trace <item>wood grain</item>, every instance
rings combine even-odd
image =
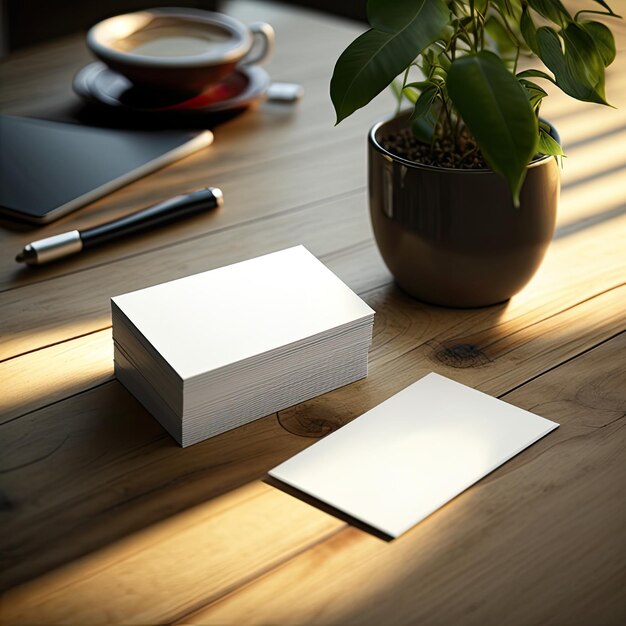
[[[169,196],[209,184],[222,187],[227,201],[225,209],[214,216],[184,221],[173,228],[162,229],[136,237],[119,248],[104,247],[96,253],[75,258],[71,261],[30,272],[12,262],[15,252],[33,238],[33,231],[0,230],[0,287],[7,288],[27,284],[117,259],[126,254],[136,254],[269,213],[278,212],[331,194],[333,190],[330,173],[310,165],[321,161],[314,156],[315,148],[340,160],[342,140],[349,139],[354,151],[347,154],[344,162],[334,166],[345,170],[346,183],[358,176],[358,186],[365,185],[363,130],[372,118],[386,114],[392,106],[389,96],[381,98],[369,113],[362,112],[336,129],[327,87],[334,54],[339,54],[338,39],[329,40],[329,23],[308,16],[287,29],[282,11],[270,11],[269,20],[275,15],[279,46],[268,69],[278,79],[288,80],[296,59],[303,55],[308,59],[296,76],[292,75],[290,80],[302,80],[307,94],[298,106],[289,108],[266,105],[242,115],[215,130],[215,144],[208,149],[172,165],[53,224],[37,229],[37,238],[69,229],[84,228],[133,211]],[[5,70],[5,80],[15,85],[11,93],[22,91],[30,101],[34,80],[47,80],[46,64],[42,62],[24,77],[20,64],[15,76]],[[58,62],[59,68],[67,70],[68,63],[73,63],[76,72],[85,61],[84,55],[77,52],[84,47],[83,42],[72,40]],[[309,170],[310,179],[296,178],[297,196],[289,195],[287,182],[294,176],[292,169]],[[341,22],[334,29],[348,40],[359,31],[355,26]],[[252,166],[259,172],[257,178],[244,186],[240,185],[241,171]],[[298,40],[309,40],[306,53],[293,55]],[[292,163],[284,170],[280,185],[275,184],[276,172],[297,157],[297,163]],[[257,6],[247,17],[246,21],[261,20]],[[265,210],[258,204],[265,199]],[[23,103],[18,97],[14,107]]]
[[[322,257],[370,239],[371,229],[364,211],[365,193],[357,192],[342,195],[327,202],[309,206],[300,211],[288,211],[265,220],[261,217],[236,229],[226,227],[207,238],[201,237],[142,255],[131,255],[87,270],[9,291],[0,294],[0,305],[4,313],[0,359],[4,359],[69,338],[110,326],[110,296],[115,295],[220,266],[301,243],[305,245],[315,254]],[[380,261],[377,280],[389,281],[389,275]],[[266,198],[266,206],[271,205],[271,198]],[[298,194],[294,185],[293,194]]]
[[[86,558],[83,562],[70,569],[68,574],[61,572],[57,575],[53,575],[28,589],[16,592],[16,600],[14,605],[9,594],[7,598],[7,606],[16,614],[21,614],[22,618],[15,623],[22,623],[35,622],[46,616],[47,623],[62,623],[72,611],[91,617],[90,608],[93,604],[93,597],[102,597],[103,589],[107,589],[106,595],[111,597],[107,603],[107,610],[111,620],[115,622],[124,619],[125,623],[159,623],[173,619],[180,608],[180,603],[173,607],[171,600],[167,595],[166,591],[172,583],[172,579],[176,579],[179,568],[177,563],[168,567],[164,566],[160,573],[155,573],[148,578],[135,579],[133,585],[135,596],[145,600],[137,603],[137,610],[129,610],[127,595],[123,591],[126,584],[123,581],[129,570],[140,571],[150,570],[152,563],[161,562],[157,555],[163,550],[173,550],[187,565],[185,576],[190,576],[195,583],[188,589],[179,592],[178,603],[182,602],[188,597],[193,597],[193,603],[198,601],[198,589],[200,581],[204,579],[204,568],[211,568],[211,556],[204,554],[199,558],[196,544],[192,541],[188,541],[187,535],[179,533],[179,538],[168,540],[166,547],[162,545],[163,541],[154,543],[144,549],[138,555],[133,549],[131,558],[132,568],[127,564],[123,549],[119,547],[121,558],[108,560],[106,569],[101,566],[101,562],[104,557],[97,554],[93,557]],[[565,386],[564,390],[559,388],[559,394],[548,396],[558,398],[555,406],[552,402],[528,405],[528,398],[534,397],[530,391],[526,396],[518,391],[510,398],[504,398],[520,406],[533,410],[552,419],[567,420],[567,415],[563,419],[563,402],[569,402],[571,398],[566,389],[577,389],[577,394],[574,398],[581,398],[580,403],[589,410],[582,421],[564,422],[561,430],[547,440],[533,447],[499,470],[494,474],[482,481],[477,488],[481,489],[492,482],[499,483],[503,480],[513,480],[515,485],[506,488],[515,493],[528,481],[536,481],[542,475],[536,476],[537,469],[530,479],[524,474],[520,480],[518,471],[520,466],[526,466],[535,467],[536,460],[541,458],[546,449],[553,449],[558,442],[579,436],[579,431],[601,428],[612,423],[617,418],[623,415],[624,397],[622,384],[624,373],[615,368],[616,363],[619,359],[624,345],[624,334],[616,341],[609,340],[605,345],[611,345],[611,351],[604,347],[598,354],[592,350],[588,353],[595,357],[588,363],[589,357],[579,360],[575,359],[563,366],[563,370],[566,374],[573,387]],[[592,302],[586,303],[585,308],[576,315],[571,314],[558,322],[551,318],[537,328],[537,340],[549,344],[544,347],[543,367],[557,373],[561,368],[553,369],[555,365],[568,360],[572,355],[581,352],[581,346],[578,337],[580,328],[572,325],[573,321],[577,320],[580,327],[585,319],[595,324],[594,313],[598,318],[603,310],[610,307],[609,294],[604,299],[600,296],[592,307]],[[250,442],[256,449],[255,459],[259,455],[259,429],[265,430],[268,435],[266,445],[271,441],[276,441],[278,435],[277,424],[275,420],[264,419],[239,430],[188,449],[194,453],[202,448],[202,456],[211,458],[211,467],[204,467],[201,474],[205,482],[211,482],[219,478],[225,479],[229,470],[225,473],[218,470],[224,466],[224,455],[234,461],[233,455],[240,459],[247,458],[246,466],[250,469],[251,462],[248,456],[250,450],[246,448],[246,442]],[[489,391],[495,395],[500,395],[503,391],[512,388],[512,380],[519,382],[522,376],[536,379],[542,373],[532,369],[526,369],[520,374],[521,367],[511,367],[512,363],[524,362],[525,353],[535,354],[536,350],[532,345],[522,341],[517,348],[507,351],[489,368],[474,368],[463,372],[471,372],[471,383],[478,388]],[[106,494],[102,487],[98,488],[94,481],[96,477],[90,478],[86,468],[83,469],[83,477],[80,485],[67,484],[67,477],[63,479],[63,474],[68,471],[67,464],[71,459],[67,449],[62,454],[65,458],[64,469],[52,476],[50,488],[53,488],[53,482],[61,481],[65,483],[62,490],[57,493],[57,497],[68,499],[68,491],[85,490],[81,497],[78,493],[69,500],[76,508],[81,500],[88,499],[92,501],[85,503],[89,511],[94,511],[96,507],[92,493],[98,489],[98,501],[111,496],[120,498],[114,494]],[[167,457],[162,454],[155,455],[156,448],[147,448],[144,444],[142,448],[141,465],[136,469],[143,474],[140,481],[145,491],[149,478],[145,475],[148,468],[153,472],[158,471],[156,467],[165,468],[171,472],[176,472],[175,467],[184,461],[179,453],[176,464],[167,461]],[[369,381],[369,387],[370,393],[366,402],[370,406],[380,400],[377,394],[387,396],[392,392],[395,381],[391,381],[385,372],[374,366]],[[119,485],[122,473],[129,474],[135,461],[128,452],[125,459],[119,458],[114,465],[107,459],[98,460],[103,462],[102,469],[109,477],[108,483],[112,486]],[[505,504],[494,502],[490,498],[483,517],[478,514],[477,525],[483,524],[492,526],[500,522],[500,518],[494,511],[498,510],[509,511],[510,503]],[[108,505],[104,511],[99,512],[98,517],[102,517],[109,511],[114,510],[118,513],[116,523],[120,525],[120,516],[124,516],[124,508],[138,498],[132,495],[130,482],[127,478],[124,482],[126,486],[122,497],[124,501],[116,506]],[[595,377],[589,387],[580,392],[578,388],[578,380],[568,371],[573,368],[572,363],[576,363],[578,371],[587,372],[587,367],[591,367]],[[258,509],[257,500],[251,504],[246,498],[240,500],[233,500],[232,504],[234,511],[233,516],[240,516],[245,519],[254,514],[247,511],[248,506]],[[410,371],[418,378],[421,374],[424,367],[422,357],[411,350],[408,356],[413,357],[411,364],[405,360],[402,371]],[[178,487],[176,497],[180,501],[182,497],[181,492],[184,487],[191,487],[191,483],[196,477],[197,471],[190,473],[188,466],[185,475],[176,479],[174,475],[169,476]],[[236,613],[225,619],[224,614],[219,614],[215,621],[209,620],[205,615],[196,623],[203,623],[203,619],[210,623],[220,623],[220,618],[225,623],[244,623],[251,617],[245,613]],[[475,516],[474,509],[467,511],[462,504],[468,496],[463,495],[434,516],[439,516],[447,511],[457,503],[465,514]],[[309,440],[292,436],[290,447],[302,447],[311,441],[310,436],[318,436],[326,433],[308,431]],[[378,540],[365,536],[360,532],[349,530],[348,535],[357,533],[359,543],[369,548],[378,544]],[[60,511],[63,507],[57,505],[46,514],[46,533],[49,537],[55,532],[52,526],[51,515],[54,510]],[[279,623],[283,622],[282,610],[287,610],[288,603],[282,609],[275,607],[275,601],[270,603],[272,614]],[[343,389],[352,392],[351,406],[358,405],[361,395],[360,391],[352,385]],[[238,583],[232,583],[235,588],[247,582],[249,578],[245,569],[237,570],[240,577]],[[142,510],[141,514],[145,524],[147,511],[149,504],[146,492],[142,496]],[[215,598],[222,587],[209,586],[206,591],[208,599]],[[296,614],[292,623],[307,623],[311,617],[304,614]],[[314,533],[307,537],[307,541],[314,543],[324,537],[325,530],[318,536]],[[65,529],[74,528],[71,518],[66,515],[62,525]],[[571,333],[569,343],[559,334],[557,327],[562,328],[561,333],[568,329]],[[520,519],[519,523],[523,525],[522,518],[518,507],[512,507],[511,515],[515,514]],[[285,514],[289,515],[290,500],[286,500],[281,509]],[[32,561],[36,554],[22,554],[22,558]],[[345,623],[336,615],[336,622],[321,620],[321,623]],[[267,621],[267,615],[262,612],[258,614],[261,622]],[[445,368],[437,367],[436,370],[448,375],[451,373]],[[275,463],[277,458],[267,458],[267,450],[264,462]],[[247,601],[241,602],[237,601],[235,606],[245,608]],[[191,460],[189,455],[185,455],[184,462],[187,467]],[[415,533],[433,518],[429,518],[414,531]],[[283,433],[281,449],[285,450],[285,433]],[[116,479],[110,474],[114,471],[120,472],[120,476]],[[134,545],[131,536],[126,541],[127,546]],[[285,602],[291,602],[291,597],[289,593],[285,595]],[[549,381],[554,379],[556,374],[551,373],[547,375]],[[331,527],[333,532],[340,527],[340,522]],[[52,463],[48,460],[48,472],[53,471]],[[161,477],[159,490],[163,490],[165,486]],[[335,422],[330,424],[332,429],[342,424]],[[172,494],[170,490],[167,500],[171,505]],[[213,566],[217,569],[223,566],[220,561]],[[255,431],[249,439],[247,433],[242,431]],[[114,447],[121,452],[121,441]],[[154,597],[156,589],[163,589],[162,593],[158,593]],[[208,499],[211,495],[205,491],[203,496]],[[232,477],[229,477],[230,488],[233,488]],[[462,380],[456,371],[453,377]],[[77,446],[73,442],[68,442],[73,449]],[[58,465],[61,457],[57,456],[55,465]],[[564,426],[570,426],[575,429],[573,432]],[[177,524],[175,516],[170,523]],[[325,559],[312,558],[323,563]],[[274,454],[279,455],[279,450],[274,449]],[[527,516],[534,509],[528,508]],[[18,600],[27,597],[28,602]],[[344,550],[337,550],[338,554],[344,553]],[[360,561],[360,556],[358,552],[355,556]],[[597,337],[592,339],[596,342],[601,338]],[[597,380],[603,381],[601,385],[595,382]],[[17,424],[23,424],[23,420],[18,420]],[[619,293],[620,299],[623,299],[623,293]],[[618,294],[611,294],[616,300]],[[426,363],[426,369],[433,368]],[[34,519],[28,525],[32,528]],[[249,591],[243,591],[244,598]],[[230,600],[226,600],[226,605],[230,605]],[[93,464],[89,471],[94,472]],[[83,530],[79,535],[86,536]],[[80,517],[84,519],[84,515],[79,512]],[[334,392],[327,396],[338,395]],[[31,538],[31,549],[33,543],[34,538]],[[93,399],[88,405],[94,405]],[[377,623],[375,618],[370,623]],[[68,408],[67,414],[73,412]],[[222,559],[219,553],[216,558]],[[320,548],[324,554],[324,546]],[[380,551],[376,546],[373,550]],[[284,561],[281,554],[280,562]],[[530,383],[531,388],[536,383]],[[235,438],[232,433],[238,433]],[[229,472],[233,471],[232,464]],[[264,585],[263,579],[259,584]],[[551,341],[544,338],[551,337]],[[556,379],[563,383],[563,379]],[[99,482],[103,482],[101,475]],[[518,480],[525,481],[518,484]],[[162,506],[166,503],[162,499]],[[331,538],[331,545],[335,545]],[[140,539],[139,546],[143,545]],[[81,593],[76,593],[79,588]],[[403,623],[401,618],[398,623]],[[401,385],[406,381],[400,381]],[[488,522],[483,518],[489,518]],[[399,370],[395,369],[396,375]],[[179,448],[175,451],[180,453]],[[546,358],[548,352],[550,357]],[[546,397],[540,395],[535,397]],[[400,542],[406,541],[402,538]],[[256,444],[251,443],[256,440]],[[76,430],[69,425],[71,429]],[[18,530],[18,539],[20,534]],[[149,602],[145,601],[150,598]]]
[[[42,351],[38,351],[26,354],[20,359],[14,359],[0,363],[0,378],[3,382],[3,392],[0,397],[0,425],[23,415],[101,384],[113,378],[113,346],[110,328],[106,330],[51,346]]]
[[[575,102],[556,93],[546,100],[542,113],[559,127],[567,153],[556,235],[542,266],[530,285],[508,303],[484,309],[462,310],[436,308],[410,299],[395,287],[372,241],[367,211],[364,133],[374,119],[392,110],[386,97],[336,127],[326,89],[335,58],[363,25],[269,3],[235,2],[227,10],[247,22],[267,18],[278,31],[278,50],[269,68],[275,80],[301,80],[308,93],[293,111],[264,105],[217,126],[213,147],[133,184],[38,232],[37,236],[93,224],[198,185],[221,185],[227,198],[225,209],[33,272],[17,272],[11,257],[34,233],[0,228],[0,395],[0,589],[7,590],[0,606],[0,624],[120,623],[241,624],[249,623],[382,624],[623,624],[626,620],[624,463],[626,255],[624,249],[625,215],[626,23],[617,21],[614,26],[621,55],[609,71],[606,93],[619,110]],[[302,242],[377,310],[369,378],[189,448],[181,450],[111,375],[109,296]],[[394,543],[384,543],[260,482],[267,470],[432,370],[560,422],[562,427],[487,477]],[[23,114],[68,105],[72,73],[89,60],[80,35],[26,50],[0,64],[0,111]]]
[[[380,306],[383,332],[376,333],[369,378],[282,412],[279,422],[272,416],[182,451],[115,381],[3,425],[3,492],[7,501],[5,524],[11,535],[0,539],[6,565],[1,580],[5,586],[25,579],[136,530],[263,475],[267,470],[328,432],[333,430],[433,369],[497,396],[621,331],[625,327],[617,304],[623,300],[626,287],[591,299],[558,315],[551,315],[511,334],[512,338],[490,348],[489,367],[459,368],[442,362],[432,350],[432,338],[451,341],[474,323],[461,311],[450,311],[448,315],[437,315],[394,290],[373,293],[369,301],[374,306],[386,298],[397,300],[391,307]],[[430,323],[411,347],[406,345],[405,324],[416,318],[405,313],[421,306]],[[71,529],[75,539],[70,546],[58,542]],[[16,450],[12,441],[25,442]],[[397,336],[397,350],[390,351]]]
[[[343,523],[261,483],[255,483],[235,490],[223,497],[204,503],[169,520],[142,531],[128,540],[106,550],[90,560],[89,567],[79,564],[66,568],[62,575],[42,580],[7,597],[4,607],[3,623],[71,623],[79,613],[82,623],[103,623],[102,605],[108,602],[113,577],[116,599],[106,610],[106,623],[154,624],[163,620],[162,601],[167,603],[170,618],[204,602],[208,592],[219,598],[246,579],[252,579],[277,566],[279,562],[334,534]],[[78,604],[68,601],[68,587],[78,599]],[[153,601],[144,603],[141,599],[147,594],[153,595]],[[137,584],[136,571],[143,571],[141,585]]]
[[[111,331],[109,327],[80,337],[63,341],[42,349],[32,351],[21,356],[0,362],[0,380],[5,382],[0,403],[0,425],[17,417],[99,385],[113,378],[113,348],[111,340]],[[321,257],[329,267],[351,284],[358,284],[366,292],[390,282],[390,276],[383,266],[379,255],[369,239],[351,247],[338,250]]]
[[[623,529],[626,522],[626,504],[621,492],[626,475],[622,454],[626,439],[624,416],[626,377],[622,367],[626,335],[616,338],[504,396],[505,400],[560,422],[562,427],[459,496],[394,543],[384,543],[351,527],[299,556],[236,593],[187,618],[180,624],[326,624],[489,623],[530,624],[622,624],[626,616],[622,593],[626,580],[623,565]],[[537,399],[551,397],[550,403]]]

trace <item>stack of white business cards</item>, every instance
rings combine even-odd
[[[391,538],[397,537],[502,464],[556,428],[558,424],[434,373],[430,373],[332,434],[270,471],[271,477],[331,507],[336,511]]]
[[[368,350],[371,342],[374,311],[304,247],[299,246],[239,263],[115,297],[112,302],[115,372],[117,377],[160,422],[182,446],[187,446],[367,376]]]

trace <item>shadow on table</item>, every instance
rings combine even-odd
[[[280,418],[269,416],[182,450],[157,422],[115,379],[89,389],[81,382],[81,392],[4,423],[0,447],[4,531],[0,536],[4,567],[0,576],[0,587],[7,588],[33,578],[159,522],[266,476],[269,470],[434,368],[426,357],[430,349],[421,337],[431,337],[433,318],[443,331],[476,316],[496,324],[506,305],[480,310],[440,309],[414,301],[391,284],[364,296],[378,313],[369,377],[282,412]]]
[[[136,400],[114,379],[6,423],[0,441],[1,505],[5,530],[0,536],[0,549],[3,559],[0,588],[9,588],[122,539],[152,525],[266,476],[270,469],[434,369],[470,386],[479,384],[490,394],[490,380],[498,380],[524,356],[522,347],[533,340],[532,354],[541,354],[556,341],[543,333],[540,322],[563,310],[553,305],[541,311],[531,304],[508,316],[509,303],[481,309],[454,310],[426,305],[411,299],[390,283],[363,295],[377,313],[374,341],[370,354],[370,374],[368,378],[193,446],[182,450]],[[580,344],[580,328],[559,332],[559,345]],[[603,326],[615,323],[608,319],[593,326],[594,337],[602,333]],[[524,373],[511,377],[511,385],[526,381]]]
[[[263,480],[266,484],[278,489],[291,496],[295,497],[304,502],[326,513],[344,521],[352,526],[381,539],[385,541],[391,541],[395,538],[385,533],[374,527],[315,497],[270,476],[266,476]]]

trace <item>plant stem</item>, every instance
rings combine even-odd
[[[472,28],[474,39],[474,49],[477,50],[478,48],[478,40],[477,27],[475,11],[474,0],[470,0],[470,12],[472,24]]]
[[[592,10],[588,9],[590,10],[584,9],[586,10],[581,10],[576,13],[574,17],[574,21],[578,21],[578,16],[585,13],[591,14],[595,14],[610,17],[620,18],[621,16],[618,15],[612,12],[611,13],[602,11]]]
[[[460,145],[461,123],[461,119],[460,115],[457,114],[456,121],[454,129],[454,139],[455,145]]]
[[[500,17],[502,18],[502,22],[510,37],[512,42],[518,46],[518,55],[521,44],[515,33],[514,33],[509,24],[505,14],[500,12]]]
[[[441,93],[442,107],[445,114],[445,119],[447,122],[447,133],[444,128],[443,136],[448,135],[448,136],[452,134],[453,127],[452,120],[449,107],[448,106],[446,97]]]
[[[402,104],[403,95],[403,91],[406,85],[406,82],[408,78],[409,71],[411,66],[409,65],[406,69],[404,73],[402,82],[402,86],[399,92],[396,109],[395,115],[397,116],[399,114]]]

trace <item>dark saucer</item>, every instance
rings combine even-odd
[[[173,116],[208,114],[244,108],[265,97],[270,84],[270,77],[264,69],[258,66],[242,66],[222,81],[200,92],[171,92],[136,86],[123,76],[100,62],[94,62],[81,69],[73,79],[73,88],[76,93],[87,101],[94,102],[122,111]]]

